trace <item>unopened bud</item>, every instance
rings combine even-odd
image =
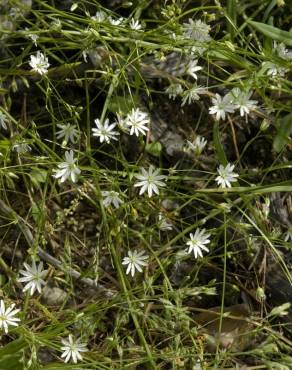
[[[262,287],[258,287],[256,291],[256,297],[257,301],[261,302],[265,300],[266,298],[265,292],[263,288]]]
[[[261,124],[260,129],[262,131],[266,131],[269,127],[270,126],[269,122],[265,119],[264,119]]]

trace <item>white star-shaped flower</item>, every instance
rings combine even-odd
[[[191,19],[188,20],[189,23],[184,23],[183,26],[183,36],[186,38],[192,39],[196,41],[203,42],[207,42],[211,40],[211,38],[209,34],[211,27],[205,23],[200,20],[196,20],[194,21]]]
[[[77,177],[81,172],[81,171],[77,166],[75,163],[77,160],[74,156],[74,152],[71,150],[65,152],[65,162],[63,162],[58,165],[58,169],[54,170],[55,174],[53,176],[58,179],[59,177],[62,184],[67,179],[70,177],[73,182],[77,182]]]
[[[9,325],[14,326],[18,326],[18,321],[19,323],[20,319],[16,317],[13,317],[21,310],[19,309],[14,309],[15,305],[16,304],[13,304],[6,309],[5,306],[5,304],[3,300],[0,300],[0,329],[2,329],[2,327],[7,335],[8,331],[8,327]]]
[[[233,113],[235,110],[235,106],[232,102],[229,94],[226,94],[223,98],[218,94],[216,92],[215,98],[212,98],[212,100],[213,106],[209,108],[209,113],[212,114],[216,114],[216,118],[218,121],[222,118],[224,121],[226,117],[226,113]]]
[[[197,100],[200,100],[200,96],[198,95],[205,93],[206,91],[205,89],[200,86],[194,85],[191,89],[184,91],[182,95],[183,97],[181,106],[184,106],[186,103],[190,104]]]
[[[139,24],[139,20],[135,20],[133,17],[130,21],[130,28],[133,30],[141,30],[142,27],[140,23]]]
[[[190,233],[190,240],[185,244],[189,245],[187,253],[189,253],[193,252],[196,259],[198,256],[203,257],[202,250],[209,252],[209,249],[204,245],[210,243],[209,239],[210,235],[208,232],[207,234],[205,229],[201,230],[200,229],[196,229],[195,234]]]
[[[50,63],[48,63],[48,58],[46,58],[42,52],[38,51],[37,52],[36,56],[32,55],[30,56],[30,60],[29,64],[33,70],[37,72],[42,75],[47,73],[50,65]]]
[[[142,173],[133,175],[140,181],[134,184],[135,187],[141,187],[139,194],[143,194],[146,190],[148,192],[148,196],[150,197],[154,194],[152,193],[159,194],[159,187],[163,187],[167,185],[161,181],[165,179],[168,177],[164,175],[160,175],[160,171],[159,169],[155,169],[151,164],[150,166],[148,172],[143,168],[141,168],[141,172]]]
[[[64,138],[63,143],[65,145],[70,141],[72,142],[70,143],[75,143],[79,136],[78,130],[76,129],[76,125],[72,125],[69,123],[67,124],[57,124],[57,127],[61,129],[56,133],[57,140],[58,139]]]
[[[101,123],[101,122],[98,118],[94,120],[94,121],[97,127],[92,129],[93,135],[93,136],[98,137],[101,143],[105,142],[108,143],[112,140],[119,140],[115,137],[119,135],[119,133],[113,130],[115,128],[116,124],[116,123],[109,124],[109,119],[106,119],[104,123]]]
[[[102,191],[101,193],[103,197],[103,198],[102,202],[105,207],[109,207],[112,203],[113,204],[115,208],[119,208],[120,205],[123,204],[123,200],[119,197],[119,193],[115,191]]]
[[[23,289],[24,292],[28,290],[30,290],[30,295],[33,295],[36,289],[39,293],[41,293],[42,285],[46,284],[44,280],[43,279],[47,274],[48,270],[43,270],[43,262],[40,262],[38,266],[36,264],[34,260],[32,262],[32,266],[30,266],[26,263],[24,263],[24,266],[26,270],[20,270],[20,274],[24,275],[16,281],[21,282],[25,282],[26,284]]]
[[[61,349],[63,352],[61,356],[63,358],[64,358],[65,363],[69,362],[69,361],[72,357],[73,363],[77,363],[78,360],[82,360],[82,357],[80,353],[88,351],[86,343],[82,343],[80,342],[80,338],[76,340],[74,340],[71,334],[69,334],[68,339],[69,340],[63,339],[61,341],[63,345]]]
[[[199,60],[191,60],[186,66],[186,71],[185,73],[191,76],[196,80],[197,80],[197,76],[196,72],[203,69],[204,68],[197,65],[198,61]]]
[[[240,110],[240,116],[248,115],[250,111],[256,108],[258,102],[255,100],[250,100],[251,95],[252,96],[253,92],[251,91],[243,91],[239,88],[235,88],[231,90],[230,95],[232,102],[235,106],[235,108]]]
[[[142,272],[142,270],[141,266],[147,266],[147,262],[145,261],[148,259],[148,255],[144,255],[144,251],[140,252],[139,252],[135,250],[133,252],[129,251],[128,252],[128,256],[123,258],[122,264],[127,266],[126,274],[132,273],[131,274],[132,278],[135,274],[135,270]]]
[[[200,155],[204,149],[207,144],[207,140],[204,138],[200,136],[197,136],[194,141],[194,142],[187,141],[188,147],[188,149],[194,151],[196,155]]]
[[[289,70],[286,68],[272,62],[263,62],[263,65],[265,69],[268,76],[275,77],[280,76],[278,77],[283,77]]]
[[[124,120],[124,124],[130,128],[130,135],[136,134],[137,138],[140,134],[145,135],[146,135],[146,133],[149,129],[146,125],[150,124],[150,120],[147,113],[143,112],[138,108],[136,109],[132,109],[130,113],[128,114]]]
[[[169,98],[171,99],[175,99],[175,98],[183,93],[183,89],[181,84],[175,83],[177,84],[172,84],[166,88],[165,92],[167,93]]]
[[[217,170],[219,174],[219,176],[217,176],[215,180],[219,186],[223,187],[221,188],[231,187],[231,182],[233,182],[238,181],[235,179],[239,176],[238,174],[233,172],[235,165],[231,165],[229,162],[224,168],[224,166],[220,164],[219,168]]]

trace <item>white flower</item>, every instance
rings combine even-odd
[[[108,20],[112,25],[117,26],[121,24],[124,20],[124,19],[125,18],[121,17],[117,19],[115,19],[110,16],[109,15]]]
[[[209,113],[212,114],[216,114],[216,119],[220,121],[221,117],[224,121],[226,117],[226,113],[233,113],[235,109],[235,107],[231,100],[230,95],[231,94],[227,94],[222,98],[220,95],[216,93],[216,97],[212,99],[213,106],[209,108]]]
[[[283,77],[288,71],[288,69],[280,66],[274,63],[270,62],[264,62],[263,65],[265,67],[268,76],[277,77],[275,76]]]
[[[102,22],[106,21],[108,17],[107,13],[102,10],[96,12],[95,16],[92,16],[91,19],[98,22]]]
[[[130,22],[130,28],[133,30],[140,30],[142,27],[138,20],[135,20],[133,17]]]
[[[194,141],[193,143],[189,141],[187,141],[188,146],[190,150],[194,151],[196,155],[200,155],[207,144],[207,140],[204,138],[200,136],[197,136]]]
[[[286,48],[284,43],[280,43],[279,46],[276,41],[274,41],[273,48],[273,50],[277,53],[280,58],[287,60],[291,60],[292,58],[292,51],[287,49]]]
[[[121,113],[116,113],[116,118],[117,116],[116,123],[120,129],[121,128],[123,131],[127,131],[128,129],[128,128],[125,121],[125,117],[123,117]]]
[[[141,266],[147,266],[147,262],[144,260],[148,260],[148,256],[143,254],[145,253],[143,252],[137,252],[136,250],[132,251],[134,252],[128,251],[128,257],[124,257],[124,258],[122,262],[123,265],[128,265],[127,267],[126,274],[129,274],[131,271],[131,276],[133,277],[135,273],[135,269],[142,273],[142,269]]]
[[[203,368],[200,360],[197,360],[196,364],[194,366],[193,364],[192,370],[203,370]]]
[[[183,93],[183,97],[181,106],[183,106],[187,103],[190,104],[195,101],[200,99],[199,93],[200,94],[201,94],[205,92],[205,89],[199,86],[195,85],[190,89],[188,90]]]
[[[146,135],[146,133],[149,129],[146,125],[150,124],[150,120],[147,114],[147,113],[141,111],[139,108],[135,109],[133,108],[129,114],[125,117],[124,123],[125,125],[130,127],[130,135],[136,134],[137,138],[141,132],[142,135]]]
[[[76,157],[74,160],[74,154],[72,150],[65,152],[65,162],[60,163],[58,166],[59,169],[54,170],[55,174],[54,177],[58,179],[59,178],[61,178],[60,181],[62,184],[69,176],[73,182],[77,182],[77,177],[81,172],[81,170],[77,167],[75,163],[77,161]]]
[[[257,105],[258,102],[255,100],[250,100],[248,99],[252,96],[253,92],[249,91],[243,91],[238,88],[235,88],[231,90],[230,95],[232,103],[235,105],[235,108],[240,110],[240,116],[244,117],[242,116],[249,114],[250,110],[255,109]]]
[[[80,338],[76,340],[74,340],[71,334],[69,334],[68,339],[69,340],[63,339],[61,341],[63,345],[61,348],[62,351],[64,351],[61,356],[63,358],[66,364],[72,357],[74,363],[77,363],[78,360],[82,360],[82,356],[81,356],[80,352],[84,352],[88,351],[86,343],[82,343],[80,342]]]
[[[115,191],[102,191],[101,193],[104,198],[102,202],[105,207],[107,207],[113,204],[115,208],[119,208],[120,205],[123,204],[123,200],[119,197],[119,193]]]
[[[148,172],[143,168],[141,168],[141,173],[139,174],[135,174],[135,177],[140,181],[134,184],[135,187],[141,187],[139,194],[143,194],[147,189],[148,195],[150,197],[154,194],[152,193],[159,194],[159,190],[158,187],[163,187],[167,185],[163,182],[160,180],[164,180],[167,176],[161,175],[159,175],[160,171],[159,169],[156,169],[156,171],[152,165],[150,165]]]
[[[29,64],[33,70],[37,72],[42,75],[47,73],[50,65],[48,62],[48,58],[45,57],[42,52],[38,51],[37,52],[36,56],[32,55],[30,57],[31,60],[30,60]]]
[[[1,127],[6,130],[7,130],[7,124],[6,126],[7,119],[6,115],[2,112],[0,110],[0,127]]]
[[[199,45],[195,45],[190,47],[190,54],[193,56],[202,56],[207,49],[207,47],[200,43]],[[207,44],[205,43],[204,43],[205,45]]]
[[[18,324],[17,322],[21,319],[14,317],[20,310],[21,309],[14,309],[15,305],[16,304],[13,304],[9,307],[6,310],[5,305],[3,300],[0,300],[0,326],[1,330],[3,328],[6,334],[8,333],[8,326],[10,325],[14,326],[18,326]]]
[[[196,41],[203,42],[207,42],[211,40],[211,38],[209,34],[210,30],[211,27],[205,23],[200,20],[192,21],[194,20],[190,19],[187,21],[190,23],[184,23],[183,26],[183,35],[184,37],[192,39]]]
[[[22,154],[27,152],[30,151],[31,151],[31,147],[24,141],[17,141],[12,147],[12,149],[18,153],[18,154]]]
[[[162,231],[172,230],[173,228],[173,226],[171,222],[160,212],[158,216],[158,220],[159,220],[158,224],[158,228]]]
[[[235,166],[228,163],[226,167],[220,164],[219,169],[218,167],[217,172],[219,173],[219,177],[218,175],[215,180],[220,187],[220,184],[222,188],[231,187],[231,182],[233,182],[238,181],[235,179],[239,176],[238,174],[233,172]]]
[[[109,125],[109,119],[106,119],[104,123],[101,123],[101,122],[97,117],[94,121],[97,127],[97,128],[92,128],[93,136],[98,137],[99,137],[100,142],[103,143],[104,142],[109,143],[111,139],[116,140],[118,140],[115,136],[119,135],[119,133],[113,130],[117,123],[113,123]]]
[[[183,90],[182,85],[177,83],[178,84],[172,84],[168,87],[167,87],[165,91],[168,95],[170,99],[174,99],[179,95],[183,93]]]
[[[61,129],[56,133],[57,135],[57,139],[64,138],[63,144],[66,145],[70,139],[71,143],[75,143],[79,136],[78,130],[77,130],[75,125],[71,125],[70,123],[66,124],[57,124],[57,128],[58,127]]]
[[[192,60],[191,62],[190,60],[186,66],[186,70],[185,73],[191,76],[196,80],[197,80],[197,76],[196,72],[203,69],[202,67],[198,66],[197,67],[198,60]]]
[[[197,256],[203,257],[202,250],[209,252],[209,249],[204,245],[210,243],[209,237],[211,235],[205,232],[206,231],[205,229],[201,230],[200,229],[196,229],[195,234],[190,233],[190,240],[186,243],[189,247],[187,253],[195,252],[194,253],[195,258],[199,257]]]
[[[16,281],[21,282],[25,282],[26,284],[24,288],[23,289],[24,292],[28,290],[30,290],[30,295],[33,295],[36,289],[39,293],[41,293],[42,285],[46,284],[44,280],[43,279],[47,274],[48,270],[43,270],[43,262],[40,262],[38,266],[36,266],[36,264],[34,260],[32,262],[32,266],[30,266],[26,263],[24,263],[24,266],[26,270],[20,270],[20,274],[24,275]]]
[[[39,35],[35,34],[29,34],[28,36],[33,42],[36,47],[37,45],[37,41],[39,37]]]
[[[28,33],[27,36],[29,38],[33,41],[34,45],[37,46],[37,41],[39,37],[39,35],[38,34]],[[30,29],[26,27],[25,30],[25,31],[29,32],[30,30]]]

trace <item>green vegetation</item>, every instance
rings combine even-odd
[[[290,80],[292,66],[290,1],[276,0],[201,0],[156,0],[150,1],[96,0],[2,0],[0,9],[0,370],[41,369],[271,369],[289,370],[292,366],[292,213],[291,182],[292,84]]]

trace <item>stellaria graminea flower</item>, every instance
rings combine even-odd
[[[23,289],[24,292],[28,290],[30,290],[30,295],[33,295],[36,289],[39,293],[41,293],[42,285],[46,284],[44,280],[43,279],[47,274],[48,270],[43,270],[43,262],[40,262],[38,266],[36,264],[34,260],[32,262],[32,266],[30,266],[26,263],[24,263],[24,266],[26,270],[20,270],[20,274],[24,275],[16,281],[21,282],[25,282],[26,284]]]
[[[46,58],[42,52],[38,51],[37,52],[36,56],[32,55],[30,56],[30,60],[29,64],[33,70],[37,72],[41,75],[46,74],[50,65],[50,63],[48,63],[48,58]]]
[[[135,250],[133,252],[129,251],[128,252],[128,256],[123,258],[122,264],[127,266],[126,274],[132,273],[131,274],[132,278],[135,274],[135,270],[142,272],[142,270],[141,266],[147,266],[148,263],[145,261],[148,259],[148,255],[144,255],[144,251],[139,252]]]
[[[211,38],[209,34],[211,27],[205,23],[200,20],[196,20],[194,21],[191,19],[189,19],[188,22],[183,24],[183,36],[186,38],[192,39],[196,41],[203,42],[207,42],[211,40]]]
[[[196,80],[197,80],[197,76],[196,72],[203,69],[203,67],[197,65],[198,61],[199,60],[192,60],[188,62],[186,66],[186,70],[185,73],[191,76]]]
[[[117,19],[115,19],[110,16],[108,18],[109,23],[115,26],[121,25],[123,23],[124,19],[125,18],[121,17]]]
[[[189,247],[187,253],[195,252],[194,253],[195,258],[199,257],[197,256],[203,257],[202,250],[209,252],[209,249],[204,245],[210,243],[209,239],[210,235],[208,232],[207,234],[205,229],[201,230],[200,229],[196,229],[195,234],[190,233],[190,240],[186,243]]]
[[[39,37],[39,35],[34,33],[27,33],[26,36],[27,37],[32,40],[35,46],[37,46],[37,41]],[[25,30],[25,31],[29,32],[30,30],[30,29],[26,27]]]
[[[139,194],[139,195],[143,194],[147,189],[148,195],[150,198],[155,192],[155,194],[159,194],[159,187],[163,187],[167,185],[161,181],[165,179],[168,177],[164,175],[160,175],[160,171],[159,169],[155,169],[154,166],[150,165],[148,172],[143,168],[141,168],[141,172],[142,173],[133,175],[140,181],[134,184],[135,187],[141,187]]]
[[[22,139],[18,140],[13,144],[12,149],[18,153],[19,154],[23,154],[29,151],[31,151],[31,148],[25,140],[20,140]]]
[[[65,363],[69,362],[72,357],[73,363],[77,363],[78,360],[82,360],[82,357],[80,353],[89,351],[87,350],[87,344],[85,343],[80,342],[80,338],[74,340],[72,335],[70,334],[69,333],[68,340],[64,339],[60,340],[63,345],[61,348],[63,352],[61,356],[62,358],[66,358],[64,360]]]
[[[146,135],[146,133],[149,129],[146,125],[150,124],[150,120],[147,113],[141,111],[139,108],[135,109],[133,108],[129,114],[128,114],[124,120],[124,122],[125,126],[129,126],[130,130],[130,135],[136,134],[137,138],[141,132],[142,135]]]
[[[76,125],[72,125],[69,123],[67,124],[57,124],[57,128],[58,126],[60,129],[56,134],[57,139],[59,139],[64,138],[63,143],[63,145],[66,145],[69,141],[70,139],[71,143],[75,143],[79,136],[78,130],[76,129]]]
[[[92,128],[93,136],[98,137],[99,137],[100,142],[103,143],[104,142],[109,143],[111,139],[114,140],[119,140],[115,137],[119,135],[119,133],[112,130],[116,127],[116,123],[109,124],[109,119],[106,119],[104,123],[101,123],[101,122],[97,117],[94,121],[97,127],[97,128]]]
[[[13,317],[21,310],[19,309],[14,309],[15,305],[16,304],[13,304],[6,309],[4,301],[1,298],[0,303],[0,329],[2,329],[2,327],[7,335],[8,331],[8,327],[9,325],[14,326],[18,326],[18,321],[20,321],[20,319],[16,317]]]
[[[139,20],[135,20],[133,17],[130,21],[130,28],[133,30],[140,30],[142,27],[140,23],[139,24]]]
[[[102,191],[101,193],[104,198],[102,202],[105,207],[107,207],[113,204],[115,208],[119,208],[120,205],[123,204],[123,200],[119,197],[119,193],[115,191]]]
[[[202,87],[195,84],[191,89],[184,91],[182,95],[183,97],[181,106],[183,106],[187,103],[190,104],[197,100],[200,100],[200,96],[198,96],[206,91],[203,87]]]
[[[191,142],[187,140],[188,148],[193,151],[194,151],[196,155],[200,155],[204,149],[207,144],[207,140],[204,138],[200,136],[197,136],[194,141],[195,142]]]
[[[274,40],[273,47],[273,51],[281,58],[285,60],[291,60],[292,58],[292,50],[290,50],[286,49],[286,47],[284,43],[277,44],[276,40],[275,42]]]
[[[263,62],[263,64],[262,64],[265,69],[268,76],[275,77],[280,76],[278,77],[283,77],[288,71],[288,69],[286,68],[271,62]]]
[[[238,174],[233,172],[235,165],[231,165],[229,162],[224,168],[224,166],[220,164],[218,169],[217,170],[219,174],[219,176],[217,176],[215,180],[220,187],[220,184],[222,188],[231,187],[231,182],[233,182],[238,181],[235,179],[239,176]]]
[[[230,95],[232,103],[233,104],[235,105],[235,109],[239,109],[240,111],[240,116],[248,115],[250,111],[251,110],[256,108],[258,102],[255,100],[250,100],[251,95],[252,96],[253,92],[251,91],[243,91],[239,88],[235,88],[231,90]]]
[[[58,179],[59,177],[61,182],[62,184],[69,176],[73,182],[77,182],[77,177],[81,172],[81,171],[77,166],[75,163],[77,160],[77,158],[74,158],[74,152],[71,150],[65,152],[65,162],[60,163],[58,166],[59,169],[55,169],[54,171],[55,173],[54,177]]]
[[[227,94],[222,98],[217,92],[215,98],[212,98],[212,100],[213,106],[209,108],[209,113],[212,114],[216,114],[216,118],[218,121],[222,118],[224,121],[226,117],[226,113],[233,113],[235,110],[235,106],[232,102],[230,96],[230,94]]]
[[[171,222],[160,212],[158,215],[158,226],[159,230],[163,231],[172,230],[173,230],[173,226]]]
[[[97,11],[95,15],[90,18],[95,21],[100,23],[105,22],[108,18],[108,17],[107,13],[102,10],[98,11]]]
[[[175,83],[177,84],[172,84],[166,88],[165,92],[167,93],[169,98],[171,99],[175,99],[178,96],[183,93],[183,89],[181,84]]]

